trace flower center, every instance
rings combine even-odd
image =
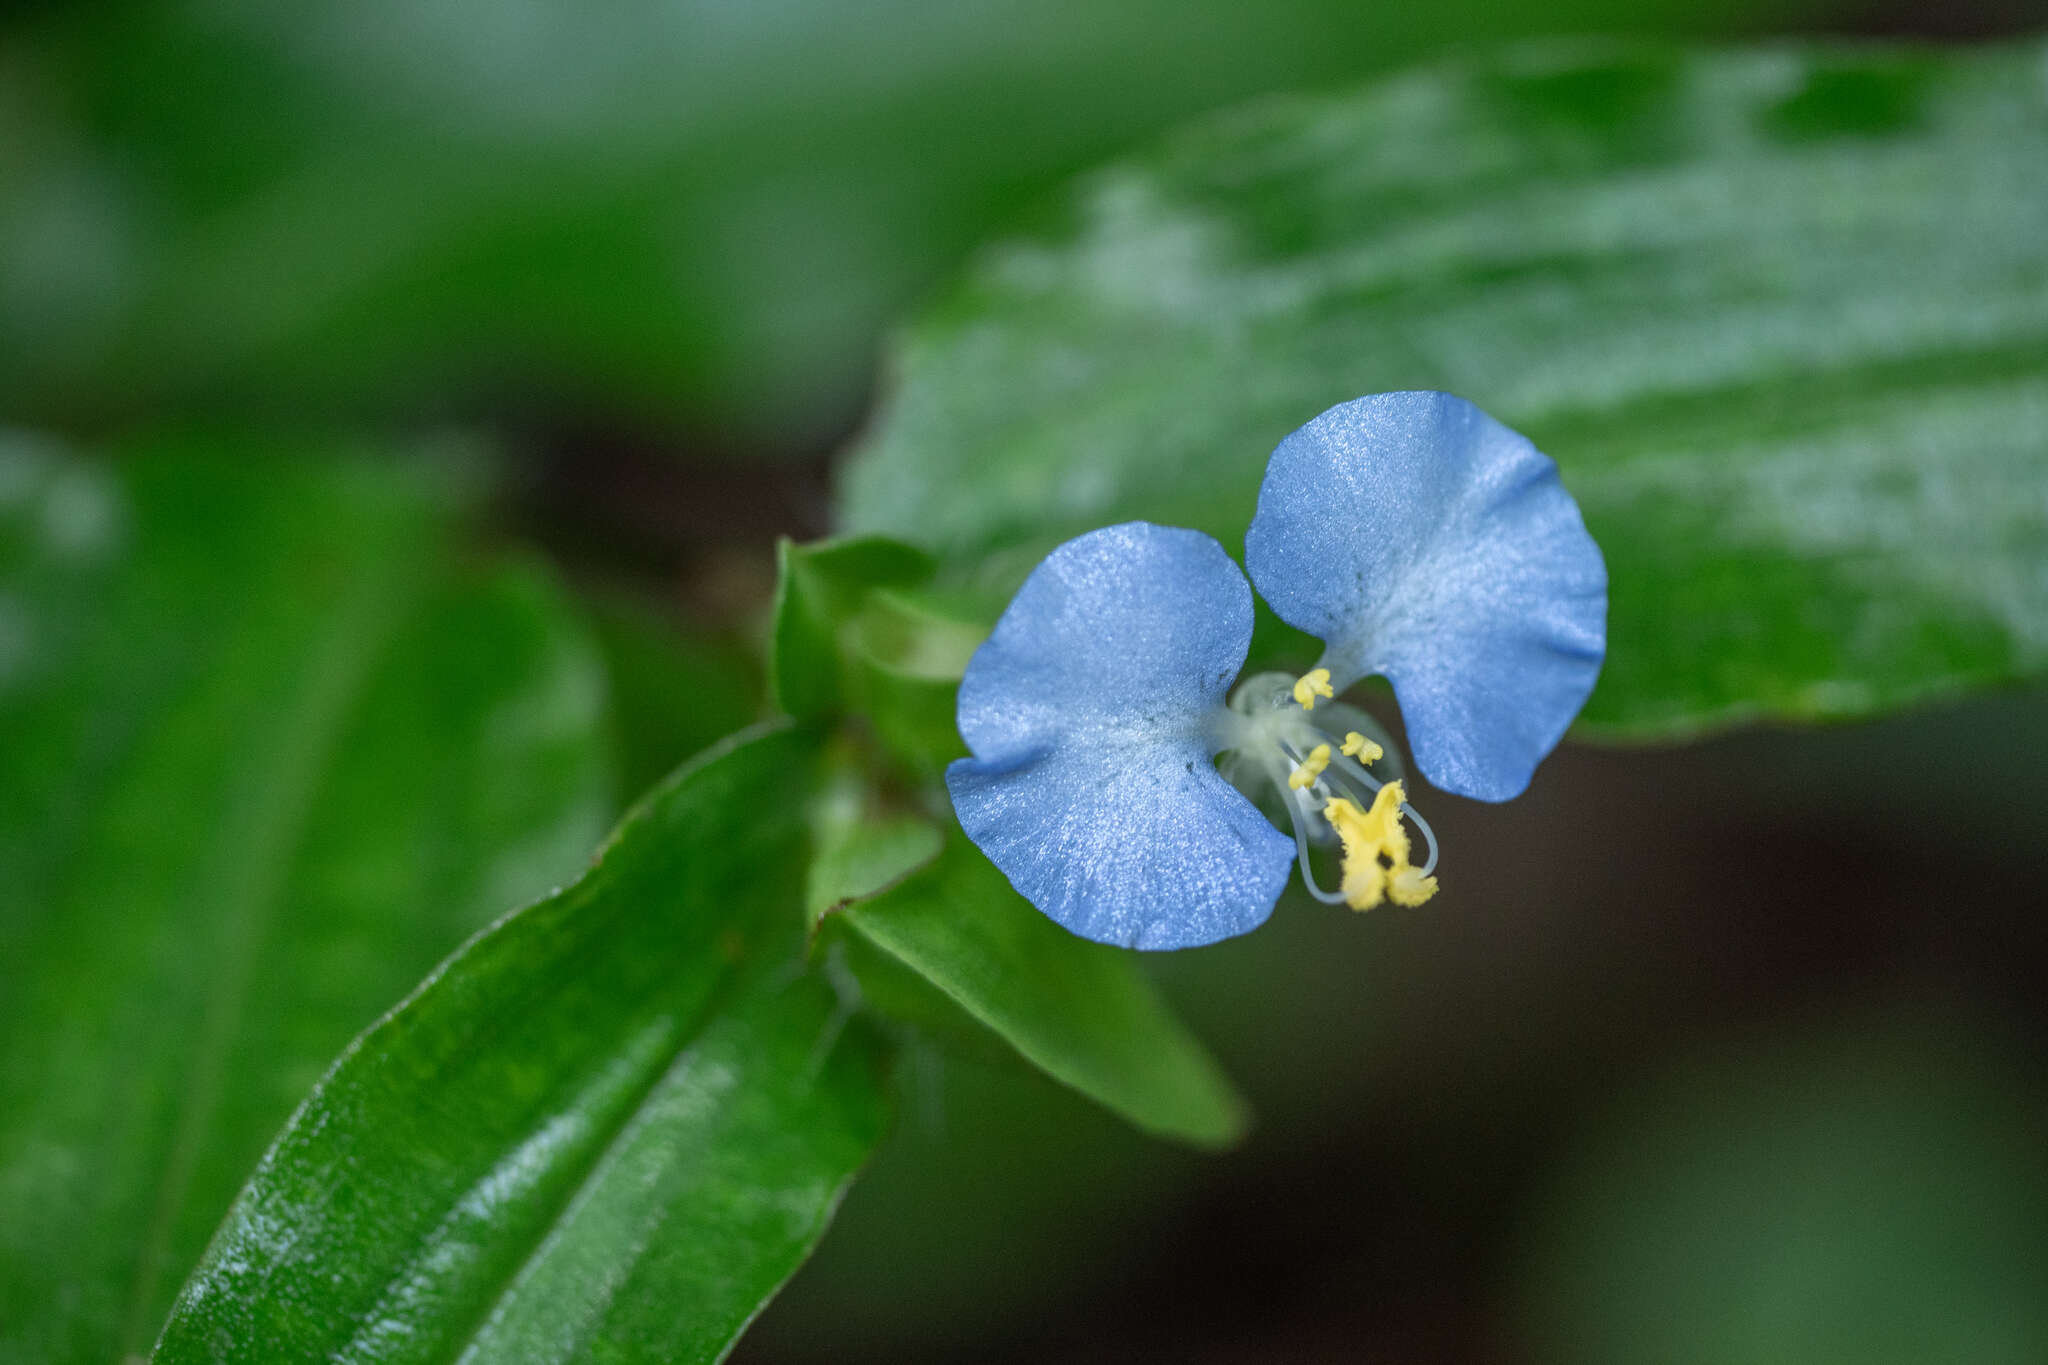
[[[1438,849],[1432,829],[1406,801],[1402,782],[1375,778],[1366,768],[1384,756],[1383,747],[1349,724],[1357,714],[1339,704],[1315,713],[1316,698],[1333,698],[1328,670],[1316,669],[1298,680],[1278,673],[1258,674],[1239,687],[1220,719],[1219,747],[1233,752],[1225,773],[1242,788],[1248,779],[1269,784],[1288,813],[1304,884],[1316,899],[1364,911],[1390,900],[1399,905],[1420,905],[1436,893]],[[1327,892],[1317,884],[1310,866],[1309,844],[1333,839],[1342,844],[1342,876],[1339,890]],[[1422,835],[1429,852],[1420,868],[1411,865],[1411,841],[1403,819]]]

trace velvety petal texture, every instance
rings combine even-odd
[[[1365,397],[1330,409],[1283,439],[1270,460],[1246,543],[1247,567],[1261,594],[1285,621],[1320,637],[1339,690],[1367,674],[1385,675],[1396,690],[1416,765],[1435,786],[1454,793],[1497,802],[1519,794],[1590,695],[1604,655],[1607,581],[1604,563],[1554,465],[1526,439],[1462,399],[1439,392],[1398,392]]]
[[[1216,772],[1211,724],[1249,650],[1252,598],[1243,575],[1218,543],[1200,532],[1134,522],[1090,532],[1057,548],[1033,571],[967,668],[959,693],[957,722],[973,757],[950,764],[945,778],[963,829],[1026,898],[1070,931],[1094,941],[1145,949],[1172,949],[1209,943],[1254,929],[1267,918],[1288,876],[1294,845]]]

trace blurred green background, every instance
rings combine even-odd
[[[1460,0],[1429,8],[1287,0],[1251,6],[1215,0],[713,3],[631,0],[594,11],[544,0],[29,5],[8,27],[0,81],[0,399],[16,417],[94,427],[137,416],[228,409],[290,419],[457,413],[492,420],[631,422],[774,450],[824,445],[856,420],[873,380],[876,337],[973,244],[1069,174],[1182,117],[1268,90],[1331,85],[1461,46],[1553,33],[1740,34],[1868,19],[1842,0],[1734,0],[1722,6],[1578,0],[1543,6]]]
[[[323,460],[337,443],[433,448],[390,462],[392,484],[446,476],[461,484],[460,548],[394,636],[410,641],[446,614],[543,678],[523,693],[528,748],[592,732],[558,822],[497,798],[527,771],[498,728],[453,736],[457,680],[387,706],[391,753],[435,752],[418,764],[464,813],[415,873],[384,868],[336,916],[411,878],[461,886],[462,913],[416,932],[414,975],[489,913],[543,890],[635,792],[761,708],[757,644],[778,535],[824,534],[835,459],[872,411],[884,339],[984,240],[1029,219],[1060,181],[1188,116],[1274,90],[1341,87],[1383,70],[1511,40],[1617,35],[1708,40],[1815,34],[1962,42],[2048,26],[2038,0],[1957,3],[1448,0],[1436,6],[1147,0],[753,0],[572,6],[552,0],[217,0],[94,6],[28,2],[0,15],[0,423],[21,429],[0,465],[0,511],[32,505],[43,520],[0,543],[0,703],[81,667],[122,711],[159,670],[204,671],[207,619],[166,621],[146,584],[123,591],[120,622],[31,618],[37,576],[71,552],[48,450],[156,451],[159,434],[235,433],[230,461]],[[2028,689],[1841,730],[1741,732],[1683,750],[1565,747],[1532,797],[1505,808],[1430,808],[1460,863],[1458,893],[1424,914],[1350,919],[1290,899],[1257,936],[1150,964],[1258,1108],[1253,1140],[1220,1159],[1153,1144],[1037,1076],[919,1053],[907,1068],[904,1118],[822,1248],[738,1351],[745,1362],[895,1361],[1970,1362],[2048,1360],[2048,763],[2048,694]],[[62,852],[39,842],[93,775],[43,772],[17,747],[0,816],[0,871],[18,873],[0,951],[28,944]],[[267,526],[299,516],[283,474],[272,502],[191,494],[176,552],[221,601],[264,568]],[[320,528],[330,574],[270,582],[263,614],[344,614],[359,532],[433,538],[361,508]],[[330,797],[334,821],[378,819],[381,777]],[[530,637],[571,609],[582,621],[566,664]],[[524,567],[481,588],[463,578],[486,547]],[[12,719],[60,756],[55,703]]]

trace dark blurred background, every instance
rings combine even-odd
[[[1156,962],[1160,977],[1255,1101],[1261,1125],[1244,1150],[1213,1159],[1150,1143],[1035,1076],[916,1056],[901,1131],[853,1194],[825,1247],[740,1348],[745,1361],[1805,1361],[2048,1360],[2048,838],[2048,695],[2031,691],[1840,730],[1745,732],[1681,750],[1562,750],[1531,797],[1500,810],[1436,799],[1427,809],[1461,859],[1453,892],[1426,910],[1353,918],[1292,899],[1252,938]],[[712,0],[577,8],[535,0],[196,0],[148,5],[12,4],[0,18],[0,420],[89,440],[154,423],[486,430],[511,456],[501,532],[545,547],[599,609],[614,659],[631,777],[645,782],[707,740],[694,715],[728,715],[756,686],[746,646],[772,582],[772,538],[825,533],[832,463],[873,403],[883,336],[979,241],[1020,218],[1061,179],[1192,113],[1274,89],[1328,86],[1486,43],[1597,34],[1726,39],[1797,33],[1960,41],[2048,27],[2042,0],[1727,0],[1447,0],[1438,6],[1075,0]],[[651,650],[724,700],[684,715],[630,658]]]

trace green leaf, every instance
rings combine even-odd
[[[940,827],[917,815],[863,814],[859,782],[842,780],[812,809],[816,852],[811,864],[806,897],[813,952],[830,978],[850,988],[871,1013],[887,1018],[925,1042],[997,1067],[1021,1065],[1020,1054],[927,978],[849,927],[839,911],[888,889],[937,859],[946,842]]]
[[[941,772],[946,763],[969,753],[957,729],[957,690],[968,661],[988,633],[983,623],[968,623],[907,591],[878,590],[870,595],[845,632],[846,686],[850,706],[864,716],[885,748],[916,771],[929,776]]]
[[[1273,100],[1190,128],[1147,154],[1083,180],[1039,233],[990,248],[895,357],[901,381],[847,477],[841,513],[849,531],[902,534],[944,552],[950,577],[1000,599],[1052,543],[1085,529],[1133,517],[1202,528],[1239,547],[1269,451],[1293,426],[1363,392],[1428,387],[1461,393],[1527,433],[1558,461],[1608,558],[1612,584],[1609,661],[1584,721],[1607,734],[1670,735],[1756,716],[1853,716],[2041,670],[2048,658],[2048,505],[2041,497],[2048,410],[2048,127],[2038,44],[1944,54],[1876,49],[1518,56],[1418,73],[1350,95]]]
[[[127,442],[121,464],[79,459],[23,436],[0,445],[0,963],[0,1362],[111,1361],[147,1351],[171,1299],[262,1149],[337,1049],[471,931],[580,867],[611,813],[601,666],[554,582],[530,565],[478,564],[456,553],[467,482],[449,466],[362,459],[359,451],[196,439]]]
[[[1054,924],[1017,894],[985,857],[955,834],[935,862],[870,899],[856,900],[831,918],[900,970],[906,967],[1036,1067],[1151,1133],[1209,1147],[1227,1146],[1242,1136],[1248,1117],[1245,1106],[1209,1055],[1173,1016],[1139,966],[1136,954],[1079,939]],[[863,986],[901,1004],[917,1021],[945,1035],[957,1034],[889,979],[863,975]]]
[[[859,900],[872,897],[938,857],[945,839],[938,827],[919,816],[895,815],[868,821],[852,818],[823,823],[808,873],[806,887],[807,922],[814,931],[824,917]]]
[[[778,707],[801,720],[827,720],[846,710],[860,713],[883,749],[921,778],[935,777],[948,761],[967,753],[955,723],[957,685],[969,658],[987,633],[982,624],[964,621],[916,591],[933,574],[933,561],[924,551],[885,537],[858,537],[799,545],[786,540],[778,545],[779,579],[771,623],[769,673]]]
[[[914,584],[931,576],[931,557],[914,547],[885,537],[856,537],[801,545],[785,539],[777,543],[778,582],[771,623],[769,671],[775,703],[786,713],[803,721],[826,717],[845,705],[842,637],[876,588]]]
[[[822,983],[792,971],[802,930],[804,816],[788,789],[803,773],[812,742],[786,727],[744,734],[700,756],[631,813],[581,881],[483,932],[341,1056],[265,1158],[179,1302],[154,1357],[161,1362],[298,1359],[401,1361],[715,1361],[808,1251],[884,1126],[882,1047]]]

